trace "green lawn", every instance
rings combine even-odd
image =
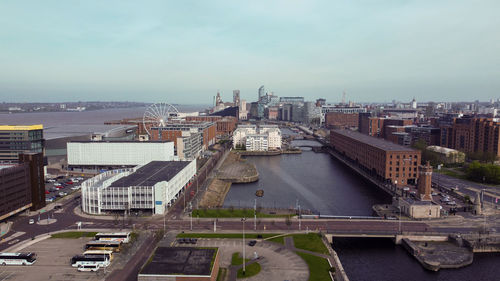
[[[237,273],[237,278],[248,278],[257,274],[261,271],[261,267],[259,263],[257,262],[255,262],[247,266],[246,267],[245,273],[243,276],[243,270],[244,269],[240,268]]]
[[[93,237],[98,233],[96,232],[78,232],[74,231],[76,232],[65,232],[53,234],[52,233],[51,238],[74,238],[89,237]]]
[[[237,278],[247,278],[253,276],[257,274],[261,271],[261,267],[259,263],[256,262],[245,267],[245,273],[243,276],[243,268],[240,268],[237,273]],[[239,252],[236,252],[232,254],[231,265],[241,265],[243,262],[243,258],[241,257]],[[246,262],[250,261],[250,259],[245,259],[245,263]]]
[[[299,249],[307,250],[323,254],[329,254],[329,253],[322,240],[320,235],[316,233],[310,233],[308,234],[297,234],[291,235],[293,238],[295,247]]]
[[[243,259],[240,255],[239,252],[236,252],[232,254],[231,265],[241,265],[243,261]],[[246,259],[247,262],[250,259]]]
[[[467,179],[465,175],[456,171],[451,169],[444,168],[441,170],[437,172],[448,176],[454,177],[460,179]],[[436,177],[439,177],[437,174]]]
[[[308,281],[331,281],[329,272],[330,266],[327,260],[323,258],[303,253],[297,252],[295,253],[300,256],[307,264],[309,268],[310,275]]]
[[[284,237],[286,236],[281,236],[273,238],[266,240],[269,241],[282,244],[284,245]]]
[[[206,209],[207,210],[201,209],[194,209],[193,212],[193,216],[194,218],[198,217],[203,218],[243,218],[241,217],[254,218],[254,210],[252,209]],[[281,218],[289,216],[289,214],[269,214],[257,212],[257,218],[277,218],[275,217]]]
[[[181,233],[177,235],[177,238],[227,238],[242,239],[243,235],[244,234],[238,233]],[[245,235],[245,239],[257,239],[257,235],[262,235],[262,238],[266,238],[275,236],[280,234],[264,234],[246,233]]]

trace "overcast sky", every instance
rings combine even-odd
[[[242,98],[252,101],[257,98],[257,89],[262,85],[279,96],[305,96],[309,101],[323,96],[330,102],[340,101],[344,88],[350,101],[409,101],[414,95],[418,101],[486,100],[500,97],[500,1],[423,0],[415,1],[330,1],[244,1],[164,1],[46,1],[2,0],[0,4],[0,101],[56,101],[105,100],[208,104],[219,89],[224,101],[232,100],[232,89],[240,89]]]

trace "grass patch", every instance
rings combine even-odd
[[[219,268],[217,279],[217,281],[221,281],[225,280],[227,275],[228,269],[226,268]]]
[[[177,238],[225,238],[242,239],[243,235],[240,233],[181,233],[177,235]],[[275,236],[280,234],[264,234],[246,233],[245,235],[245,239],[257,239],[257,236],[261,234],[262,238],[267,238]]]
[[[258,274],[261,270],[261,267],[259,263],[257,262],[255,262],[245,267],[245,274],[243,274],[243,268],[240,268],[237,273],[237,278],[248,278]]]
[[[461,179],[467,180],[465,179],[467,179],[465,175],[454,170],[448,169],[443,169],[438,172],[439,173],[456,178]]]
[[[240,268],[237,273],[237,278],[247,278],[253,276],[257,274],[261,271],[261,265],[256,262],[245,267],[245,274],[243,274],[243,268]],[[231,265],[235,266],[244,264],[243,263],[243,258],[241,257],[239,252],[236,252],[232,254]],[[245,259],[245,263],[246,262],[250,261],[250,259]]]
[[[241,217],[254,218],[254,209],[195,209],[192,214],[194,218],[198,217],[203,218],[243,218]],[[288,216],[291,214],[269,214],[257,212],[257,218],[283,218]]]
[[[293,238],[295,247],[299,249],[301,249],[315,252],[323,254],[329,254],[329,253],[322,240],[320,234],[314,233],[311,233],[307,234],[299,234],[291,235]]]
[[[94,236],[98,233],[96,232],[79,232],[73,231],[75,232],[66,232],[53,234],[52,233],[51,238],[70,238],[72,239],[84,237],[96,237]]]
[[[239,252],[236,252],[232,254],[231,265],[241,265],[243,261],[243,258],[240,256]],[[247,262],[250,259],[246,259]]]
[[[300,256],[307,264],[309,268],[309,281],[331,281],[329,272],[330,266],[327,260],[323,258],[308,254],[297,252],[295,253]]]

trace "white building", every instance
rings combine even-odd
[[[202,151],[202,147],[203,139],[202,135],[196,129],[192,129],[189,131],[182,131],[182,136],[177,138],[177,155],[180,160],[194,160],[199,156]]]
[[[249,151],[266,151],[270,149],[281,149],[282,140],[281,131],[277,125],[261,125],[258,127],[254,125],[239,125],[233,133],[233,147],[235,148],[243,146]]]
[[[152,161],[170,161],[174,160],[174,146],[173,142],[165,141],[116,141],[111,142],[105,141],[86,141],[81,142],[67,142],[68,169],[81,172],[99,171],[103,169],[107,170],[120,167],[133,167],[139,165],[143,165]]]
[[[233,147],[237,149],[237,146],[245,146],[246,140],[246,136],[250,134],[257,134],[257,127],[254,125],[239,125],[233,132]]]
[[[128,212],[145,212],[153,214],[165,214],[167,210],[179,196],[182,190],[189,188],[196,172],[196,161],[153,161],[145,165],[134,168],[130,168],[110,171],[103,173],[82,183],[82,210],[87,213],[92,214],[102,214],[115,211]]]
[[[246,150],[249,151],[265,151],[269,150],[268,139],[268,135],[266,134],[252,134],[246,136]]]

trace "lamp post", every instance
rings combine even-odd
[[[258,199],[254,199],[254,230],[256,230],[256,200]]]
[[[399,223],[398,229],[398,233],[401,233],[401,206],[398,206],[399,212],[398,225]]]
[[[243,247],[243,255],[242,259],[243,263],[243,275],[245,275],[246,268],[245,267],[245,256],[246,258],[245,251],[245,224],[246,218],[242,218],[241,221],[242,221],[243,233],[242,245]]]
[[[301,231],[301,209],[299,204],[298,206],[299,212],[298,217],[299,227],[299,231]]]

